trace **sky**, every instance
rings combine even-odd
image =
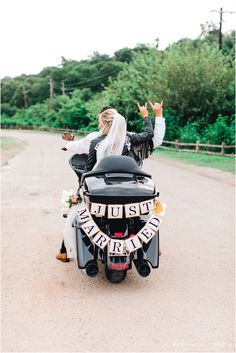
[[[220,17],[218,11],[222,7],[224,11],[236,11],[236,2],[232,0],[203,0],[199,1],[183,0],[101,0],[2,0],[0,7],[1,15],[0,24],[1,38],[0,71],[0,79],[7,76],[14,77],[23,74],[37,74],[44,68],[50,66],[60,66],[62,57],[77,61],[88,58],[95,52],[112,56],[114,52],[125,47],[133,48],[138,44],[153,44],[156,38],[159,38],[159,48],[164,49],[170,44],[186,37],[193,39],[198,37],[201,31],[200,24],[212,22],[218,25]],[[223,33],[235,29],[236,15],[224,12],[222,28]]]

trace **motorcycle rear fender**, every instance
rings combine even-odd
[[[144,260],[148,261],[152,268],[158,268],[159,266],[159,230],[157,233],[151,240],[148,244],[143,244],[143,248],[139,249],[135,252],[134,251],[133,260]]]
[[[80,269],[84,269],[89,262],[95,259],[95,250],[93,245],[88,237],[81,232],[80,228],[76,228],[76,244],[77,260],[78,266]]]
[[[103,258],[100,249],[95,246],[85,234],[81,228],[81,224],[78,220],[78,218],[76,218],[73,224],[76,228],[76,244],[77,260],[78,266],[80,269],[84,269],[89,262],[95,260],[103,260]]]
[[[152,238],[149,244],[150,244],[147,250],[148,251],[143,251],[143,259],[148,261],[152,267],[153,268],[158,268],[159,266],[159,230],[156,235]]]

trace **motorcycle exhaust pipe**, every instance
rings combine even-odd
[[[87,262],[86,268],[85,266],[86,274],[90,277],[96,277],[99,271],[97,262],[94,260]]]
[[[151,271],[151,269],[147,261],[143,260],[139,261],[134,261],[135,266],[140,276],[145,277],[149,276],[149,275]]]

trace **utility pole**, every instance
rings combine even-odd
[[[222,28],[223,12],[223,8],[220,8],[220,17],[219,32],[219,50],[223,49],[222,48]]]
[[[220,13],[219,29],[219,50],[223,49],[222,48],[222,38],[223,40],[222,30],[223,14],[224,13],[228,13],[232,14],[236,12],[230,11],[223,11],[223,8],[220,8],[220,10],[213,10],[210,12],[215,12]]]
[[[50,81],[50,112],[53,108],[53,101],[54,87],[54,82],[51,78]]]
[[[27,102],[28,99],[28,95],[27,97],[28,91],[25,90],[25,87],[23,87],[23,91],[22,92],[24,100],[24,106],[27,110],[28,106],[28,100]]]
[[[65,86],[63,81],[62,84],[62,95],[65,96]]]

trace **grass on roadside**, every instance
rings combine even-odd
[[[1,144],[1,150],[4,151],[14,150],[17,149],[22,146],[22,148],[25,144],[25,142],[16,138],[10,137],[1,136],[0,138]]]
[[[164,150],[160,148],[159,148],[153,153],[157,153],[159,158],[168,159],[173,159],[177,162],[185,163],[195,165],[202,166],[219,169],[230,173],[235,174],[235,158],[232,156],[228,156],[212,155],[200,153],[183,152],[179,152],[168,150]]]
[[[17,153],[23,149],[23,148],[27,143],[21,140],[16,138],[10,137],[1,136],[0,138],[1,146],[1,166],[6,164],[8,160],[14,156]]]

